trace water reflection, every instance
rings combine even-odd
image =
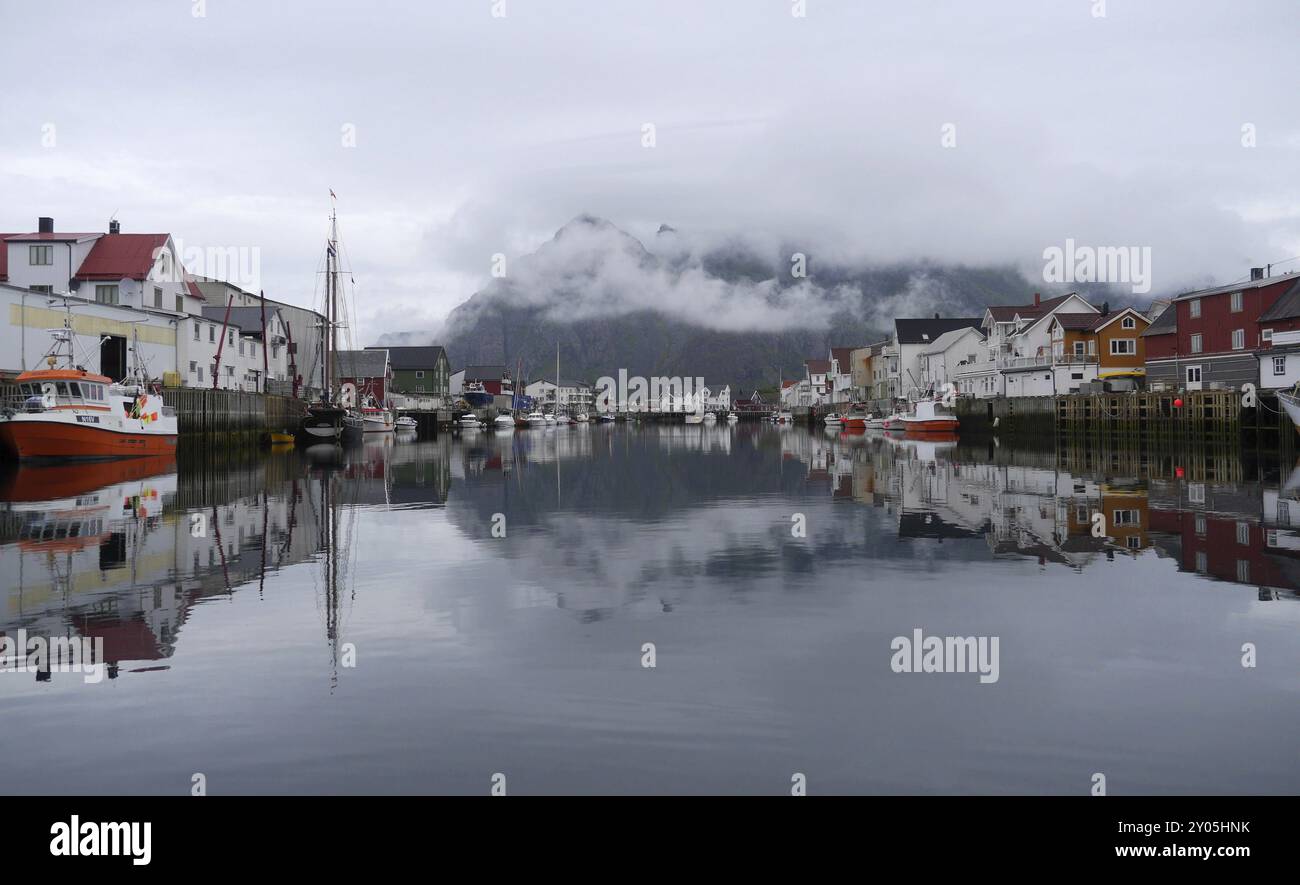
[[[1247,690],[1212,669],[1203,649],[1274,634],[1276,659],[1300,659],[1290,611],[1300,584],[1300,467],[1233,451],[1165,452],[1087,445],[922,440],[740,423],[736,426],[584,425],[376,440],[355,451],[328,447],[220,459],[144,460],[0,472],[0,632],[102,638],[114,686],[158,686],[135,704],[171,721],[149,749],[179,772],[196,770],[168,741],[220,754],[232,789],[265,790],[267,759],[282,759],[274,789],[480,792],[479,775],[514,761],[539,790],[753,790],[749,766],[789,767],[793,747],[813,762],[849,767],[842,790],[1071,790],[1103,765],[1094,751],[1121,767],[1137,752],[1130,724],[1143,721],[1167,760],[1133,777],[1151,790],[1175,789],[1187,764],[1220,772],[1204,789],[1300,788],[1300,772],[1287,760],[1230,763],[1217,748],[1243,716],[1281,716],[1277,728],[1300,726],[1291,712],[1270,713],[1285,680],[1261,674]],[[1006,690],[911,682],[907,694],[873,651],[919,623],[1000,636],[1019,658],[1004,666]],[[26,755],[50,771],[72,750],[58,724],[91,713],[108,729],[133,727],[102,686],[54,677],[61,694],[26,697],[41,740]],[[1184,714],[1144,719],[1151,697],[1169,698],[1173,683],[1144,684],[1168,666],[1171,681],[1199,674],[1188,709],[1225,710],[1223,735],[1203,721],[1198,744],[1184,744]],[[89,789],[171,790],[161,761],[111,765],[101,752],[78,773]],[[655,640],[668,663],[648,682],[637,662],[642,642]],[[0,697],[34,691],[33,680],[0,675]],[[239,722],[237,735],[196,708],[197,699]],[[2,772],[21,788],[25,775],[9,761]],[[429,735],[438,735],[440,763],[428,762]],[[1210,600],[1195,590],[1237,590]],[[964,722],[964,736],[934,718]]]

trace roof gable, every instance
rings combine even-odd
[[[895,335],[899,344],[929,344],[946,332],[963,327],[980,327],[981,319],[977,317],[965,317],[963,318],[901,318],[895,320]]]
[[[145,280],[153,268],[159,250],[165,247],[169,239],[169,234],[129,234],[110,234],[99,237],[75,274],[75,278],[86,280],[115,280],[124,279]]]

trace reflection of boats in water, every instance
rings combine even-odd
[[[38,465],[7,465],[10,469],[0,475],[0,499],[12,504],[53,500],[86,494],[111,485],[129,482],[173,471],[176,466],[174,454],[94,462]]]

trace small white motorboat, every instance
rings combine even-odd
[[[497,428],[503,428],[508,427],[513,429],[515,422],[514,417],[507,413],[503,413],[496,416],[494,423]]]
[[[568,425],[571,421],[570,417],[565,413],[561,413],[555,417],[555,423],[562,425]]]
[[[589,415],[585,412],[581,412],[574,416],[573,420],[578,423],[588,423],[589,419]]]
[[[407,416],[402,416],[396,419],[395,424],[396,429],[401,430],[414,430],[418,429],[418,423],[413,417]]]
[[[833,412],[826,415],[824,419],[825,425],[833,427],[843,425],[843,416],[836,412]]]
[[[716,423],[717,419],[716,413],[709,412],[704,415],[704,423],[710,424]]]
[[[484,426],[482,422],[476,416],[471,413],[464,415],[457,422],[462,428],[476,428]]]
[[[613,423],[616,421],[616,415],[612,412],[607,412],[599,414],[598,418],[600,422]]]
[[[733,412],[728,414],[726,419],[728,423],[735,423],[739,420],[737,415]]]
[[[534,411],[527,415],[527,423],[531,426],[540,426],[547,423],[546,416],[542,413],[538,411]]]

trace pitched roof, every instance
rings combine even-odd
[[[847,347],[834,347],[829,350],[833,359],[837,361],[842,368],[848,365],[851,361],[851,355],[853,348]]]
[[[799,383],[799,382],[795,380],[783,380],[782,385],[782,389],[786,389]]]
[[[1177,296],[1172,300],[1177,301],[1258,288],[1290,280],[1300,279],[1300,271],[1295,271],[1290,273],[1222,286],[1188,292]]]
[[[944,333],[937,338],[927,347],[920,351],[922,355],[944,352],[957,341],[968,333],[973,332],[982,339],[983,335],[976,329],[972,327],[961,327]]]
[[[563,388],[591,388],[591,384],[581,380],[561,377],[559,386]],[[554,376],[544,376],[529,382],[530,384],[543,383],[550,385],[555,386]]]
[[[146,279],[153,266],[159,249],[165,246],[168,239],[168,234],[128,234],[106,234],[99,237],[75,274],[75,278],[87,280],[116,280],[126,278],[137,280]]]
[[[1177,311],[1175,305],[1171,304],[1141,333],[1139,337],[1149,337],[1159,335],[1176,333],[1177,329],[1176,315]]]
[[[947,331],[968,327],[978,328],[981,324],[981,318],[906,318],[894,320],[897,339],[900,344],[929,344]]]
[[[454,373],[464,372],[464,380],[499,380],[507,373],[504,365],[470,365],[458,370]]]
[[[368,349],[364,350],[339,350],[335,355],[337,362],[337,372],[340,377],[356,379],[385,377],[388,364],[386,349]]]
[[[1053,322],[1059,323],[1064,329],[1074,331],[1082,331],[1092,329],[1102,317],[1096,314],[1086,313],[1059,313],[1054,315]]]
[[[229,317],[229,324],[238,329],[243,334],[262,337],[262,311],[260,306],[251,306],[235,307],[231,306]],[[217,322],[225,322],[226,307],[206,306],[202,308],[203,319]],[[268,324],[278,309],[268,304],[266,310],[266,320]]]
[[[7,240],[17,242],[76,242],[104,236],[104,234],[97,232],[34,232],[30,233],[4,235]]]
[[[429,369],[433,367],[438,363],[439,357],[445,353],[443,346],[430,345],[432,346],[397,346],[385,348],[381,346],[369,346],[364,349],[371,350],[387,349],[389,354],[389,364],[395,370],[406,370]]]
[[[1259,321],[1272,321],[1300,317],[1300,280],[1298,280],[1267,310],[1259,317]]]
[[[1027,319],[1038,317],[1055,309],[1076,293],[1067,293],[1066,295],[1040,300],[1038,304],[988,306],[988,310],[991,314],[995,322],[1010,322],[1017,316]]]
[[[829,360],[809,359],[804,362],[806,369],[809,374],[825,374],[830,372],[831,364]]]

